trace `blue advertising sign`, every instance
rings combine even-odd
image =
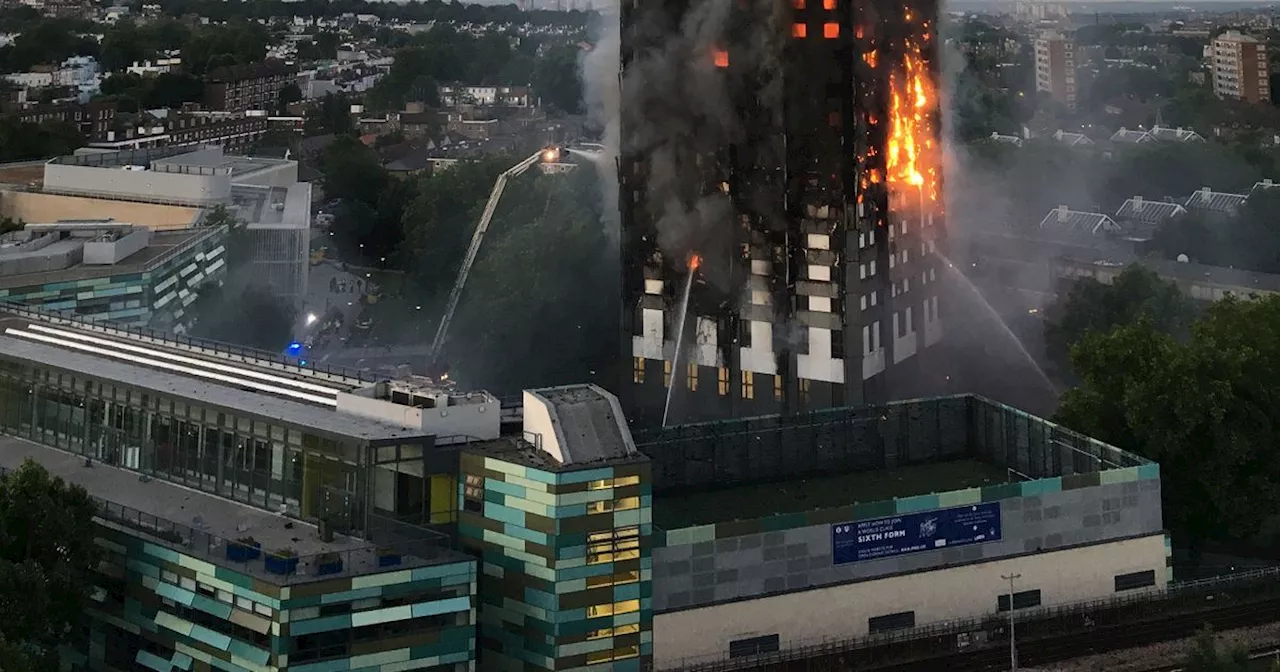
[[[1001,540],[1002,531],[999,501],[980,504],[832,525],[833,562],[837,565],[932,550]]]

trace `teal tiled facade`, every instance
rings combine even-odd
[[[206,281],[216,281],[226,273],[224,255],[225,229],[211,229],[192,235],[191,239],[142,268],[132,267],[133,272],[109,274],[111,267],[103,267],[103,276],[0,289],[0,302],[19,303],[47,310],[71,312],[86,319],[167,328],[182,320],[185,308],[195,299],[194,289]],[[175,235],[161,232],[158,236]]]
[[[391,672],[399,670],[444,670],[459,672],[474,670],[476,564],[466,561],[281,586],[180,552],[159,540],[153,540],[105,521],[98,542],[107,556],[94,602],[88,651],[71,657],[87,670],[121,670],[259,672]]]
[[[548,465],[531,466],[516,459],[477,453],[464,453],[461,459],[459,532],[464,548],[481,558],[479,637],[479,665],[486,670],[640,670],[652,656],[651,487],[647,462],[640,461],[590,469],[564,470]]]

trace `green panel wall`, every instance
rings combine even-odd
[[[554,472],[483,455],[463,453],[459,483],[460,536],[466,549],[481,557],[480,598],[480,666],[486,670],[639,670],[651,657],[652,626],[651,593],[651,486],[647,462],[581,470]]]
[[[140,537],[115,525],[103,524],[98,542],[108,557],[94,599],[90,645],[80,654],[88,665],[111,664],[118,669],[247,672],[323,672],[355,670],[373,672],[439,667],[460,672],[475,670],[476,562],[466,561],[328,579],[281,586],[193,557],[162,541]]]

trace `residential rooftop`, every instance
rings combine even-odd
[[[1235,214],[1244,204],[1248,199],[1248,195],[1214,191],[1209,187],[1204,187],[1190,195],[1184,205],[1189,210],[1200,210],[1224,214]]]
[[[379,568],[376,547],[363,540],[336,534],[331,542],[323,541],[314,525],[160,479],[146,478],[138,473],[93,461],[87,463],[83,456],[17,438],[0,436],[0,470],[15,470],[28,458],[40,464],[54,476],[81,486],[103,506],[102,518],[137,533],[142,532],[156,539],[157,544],[174,546],[174,550],[244,572],[271,583],[294,583],[466,560],[467,556],[440,543],[412,545],[415,554],[404,553],[401,565]],[[285,576],[268,573],[261,562],[234,563],[226,558],[226,542],[252,537],[267,552],[290,549],[300,558],[297,575]],[[338,553],[343,559],[343,573],[317,576],[315,567],[322,553]]]
[[[1145,199],[1139,195],[1125,201],[1117,211],[1115,217],[1117,219],[1133,220],[1150,223],[1158,223],[1186,213],[1186,209],[1180,204],[1171,202]]]
[[[1039,224],[1039,228],[1047,230],[1067,231],[1091,234],[1095,235],[1105,232],[1117,233],[1122,229],[1115,221],[1105,214],[1097,212],[1076,211],[1062,205],[1046,214]]]

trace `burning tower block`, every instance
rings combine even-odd
[[[624,285],[623,346],[632,361],[621,389],[628,413],[639,425],[660,423],[668,404],[667,422],[683,422],[874,403],[892,397],[895,377],[916,375],[912,364],[943,335],[938,293],[944,231],[934,2],[854,3],[843,0],[713,0],[699,2],[623,3],[621,156],[619,162]],[[683,311],[689,257],[702,258]]]

